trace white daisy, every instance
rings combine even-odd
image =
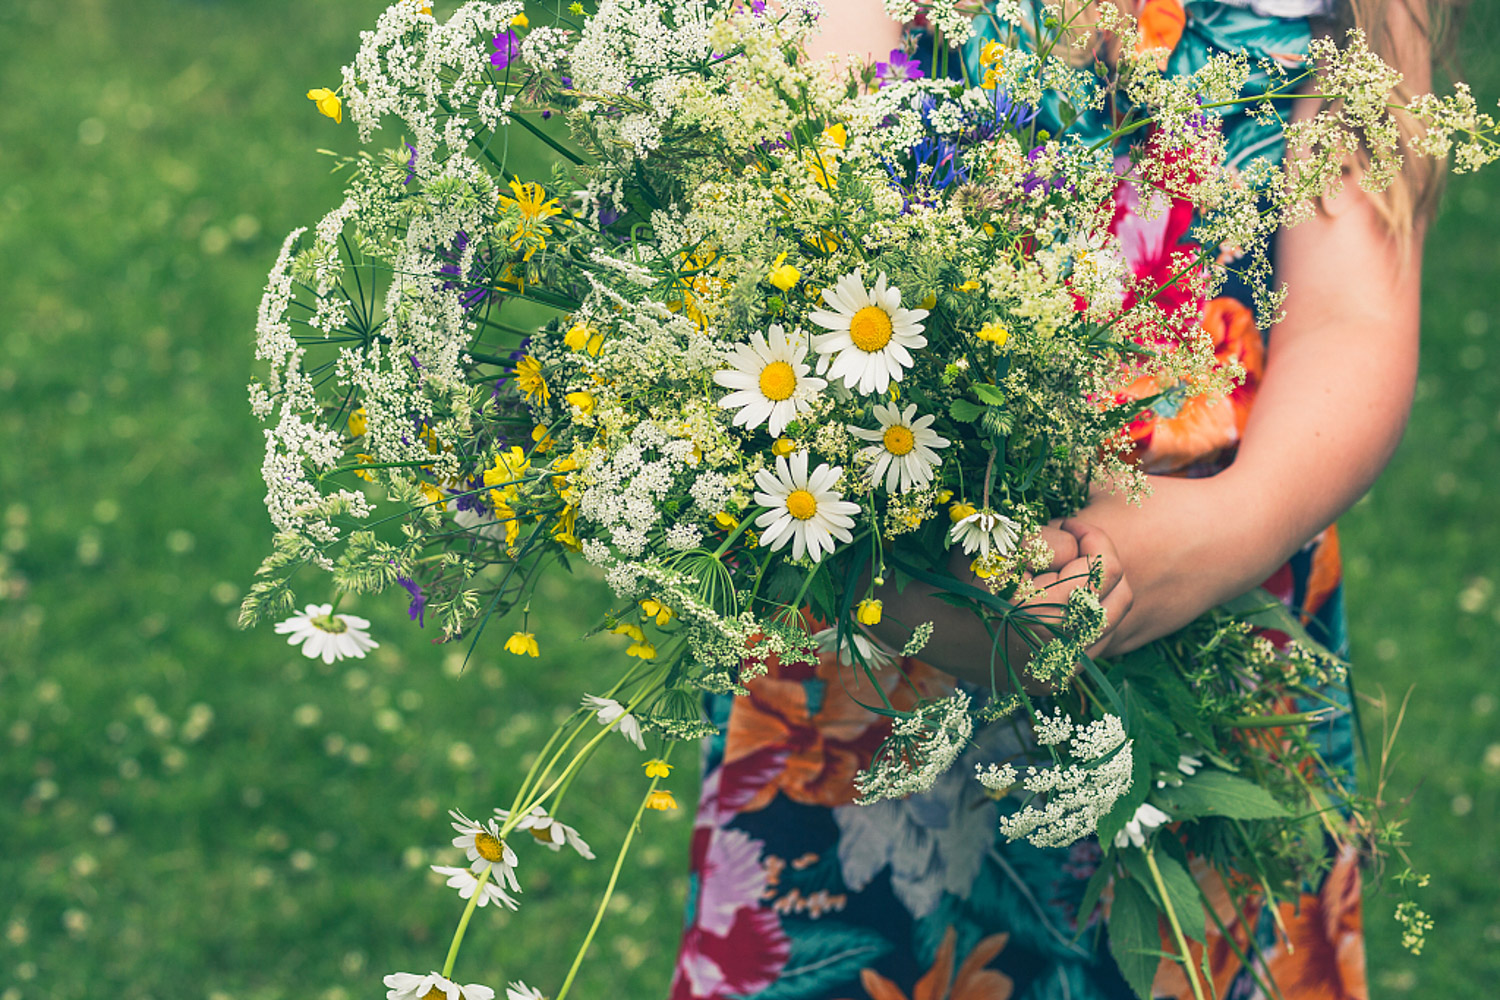
[[[512,910],[518,909],[518,902],[502,889],[492,880],[488,880],[481,886],[474,872],[467,868],[432,865],[431,869],[447,877],[447,886],[458,889],[461,898],[468,899],[473,897],[478,890],[480,895],[476,905],[482,908],[492,901],[503,904]]]
[[[545,996],[538,990],[520,981],[516,981],[508,984],[506,1000],[546,1000]]]
[[[1014,550],[1019,537],[1019,526],[1007,517],[988,508],[968,515],[954,524],[950,530],[950,541],[962,544],[965,554],[972,555],[977,548],[981,560],[990,559],[992,552],[1002,558],[1010,555]]]
[[[465,850],[471,868],[477,875],[488,868],[493,870],[492,878],[498,884],[508,885],[510,889],[517,892],[521,891],[515,872],[518,861],[518,857],[512,848],[500,838],[498,825],[492,820],[482,824],[473,820],[456,810],[449,810],[455,821],[451,824],[460,835],[452,840],[453,846]]]
[[[558,851],[565,844],[572,847],[579,855],[591,861],[595,856],[589,846],[581,837],[575,829],[551,817],[542,806],[536,805],[518,821],[514,829],[527,831],[540,843],[554,851]],[[503,823],[509,819],[509,810],[495,809],[496,817]]]
[[[833,310],[815,310],[808,315],[811,321],[833,332],[814,337],[812,346],[821,356],[817,372],[863,394],[886,392],[891,381],[900,381],[904,370],[914,364],[909,350],[926,346],[921,323],[929,314],[925,309],[910,310],[901,307],[901,289],[887,287],[885,273],[878,274],[874,288],[866,290],[860,270],[839,279],[834,288],[822,290],[823,300]]]
[[[935,449],[945,448],[952,442],[929,429],[937,417],[929,415],[914,419],[917,404],[909,404],[903,412],[898,405],[876,404],[873,409],[881,428],[873,430],[850,426],[849,430],[855,436],[878,444],[861,449],[860,456],[872,463],[869,472],[870,480],[877,483],[884,476],[887,492],[904,492],[925,487],[933,480],[933,469],[941,463]]]
[[[274,628],[277,633],[289,635],[288,642],[294,646],[302,644],[302,652],[309,658],[321,657],[326,664],[348,657],[364,658],[366,652],[379,646],[368,634],[369,621],[360,617],[344,614],[332,614],[332,604],[316,605],[309,604],[303,613],[276,624]]]
[[[435,1000],[438,996],[448,1000],[492,1000],[495,994],[493,989],[479,984],[459,985],[435,972],[420,976],[408,973],[394,973],[384,977],[384,984],[388,987],[387,1000]]]
[[[749,344],[737,344],[726,360],[734,367],[714,373],[714,380],[718,385],[736,390],[718,401],[722,408],[739,408],[732,421],[752,430],[769,420],[768,433],[775,438],[795,417],[809,412],[811,401],[827,384],[824,379],[810,376],[811,366],[803,363],[809,348],[806,337],[799,333],[788,335],[781,326],[773,324],[769,329],[769,338],[756,331]]]
[[[843,500],[842,495],[833,488],[842,474],[842,468],[823,463],[809,475],[807,451],[799,451],[788,457],[777,457],[776,472],[764,468],[755,474],[755,482],[762,489],[754,494],[754,502],[769,509],[756,519],[756,525],[763,530],[759,544],[779,551],[791,539],[793,559],[800,559],[805,551],[816,564],[825,550],[831,554],[835,549],[834,539],[846,542],[853,541],[849,529],[855,522],[852,516],[861,510],[857,504]]]
[[[1148,803],[1143,803],[1137,809],[1134,815],[1114,837],[1113,843],[1116,848],[1123,848],[1129,844],[1138,848],[1143,847],[1146,833],[1170,821],[1170,817],[1159,809]]]
[[[638,720],[624,709],[622,705],[613,699],[589,695],[584,695],[583,706],[596,712],[596,719],[601,725],[612,726],[617,722],[620,733],[642,751],[646,749]]]
[[[855,661],[851,651],[858,654],[862,663],[873,668],[881,669],[895,664],[896,660],[893,656],[864,633],[863,629],[856,628],[851,631],[845,643],[838,645],[838,629],[830,626],[812,634],[811,638],[821,655],[834,652],[836,648],[839,661],[842,666],[852,667]]]
[[[422,976],[406,973],[394,973],[384,977],[384,983],[388,987],[387,1000],[436,1000],[437,996],[449,1000],[492,1000],[496,993],[490,988],[479,984],[459,985],[434,972]]]

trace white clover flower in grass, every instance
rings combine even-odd
[[[800,559],[806,552],[816,564],[825,550],[831,554],[835,547],[835,539],[846,542],[852,541],[851,527],[860,508],[857,504],[843,500],[841,494],[833,488],[843,473],[840,467],[822,464],[809,475],[807,451],[798,451],[790,457],[777,457],[775,473],[765,468],[755,473],[755,483],[761,489],[754,494],[754,502],[769,509],[756,519],[756,524],[763,532],[759,544],[778,551],[791,541],[793,559]]]
[[[371,622],[361,617],[344,614],[332,614],[332,604],[316,605],[309,604],[303,612],[275,625],[275,632],[289,635],[288,642],[294,646],[301,644],[302,652],[309,658],[321,657],[326,664],[348,657],[364,658],[366,652],[379,646],[366,631]]]
[[[713,379],[718,385],[735,390],[718,401],[721,407],[738,410],[733,419],[733,424],[751,429],[768,422],[768,434],[778,436],[793,419],[810,411],[811,400],[828,384],[824,379],[810,375],[811,366],[804,363],[809,347],[806,337],[799,333],[789,335],[781,326],[773,324],[769,329],[769,337],[757,332],[752,335],[750,344],[737,344],[726,358],[732,369],[716,371]]]
[[[387,1000],[480,1000],[493,1000],[495,993],[493,989],[479,984],[458,985],[435,971],[424,975],[417,975],[409,973],[393,973],[384,977],[384,984],[388,987]]]
[[[515,981],[508,984],[506,995],[506,1000],[546,1000],[545,995],[535,988],[529,986],[521,981]]]
[[[471,869],[475,874],[482,874],[487,868],[492,870],[492,880],[497,884],[507,885],[514,892],[521,891],[515,872],[518,861],[518,857],[512,848],[500,839],[498,827],[494,821],[482,823],[472,820],[457,810],[450,810],[450,814],[454,819],[452,826],[460,834],[452,840],[453,846],[465,850]]]
[[[518,821],[514,829],[529,832],[534,839],[555,852],[565,844],[573,848],[583,858],[593,860],[595,856],[589,846],[581,837],[575,829],[556,820],[540,805],[536,805]],[[509,820],[509,810],[495,809],[496,818],[503,823]]]
[[[926,487],[933,479],[933,470],[942,462],[935,450],[947,447],[951,442],[930,429],[936,418],[932,415],[916,417],[917,404],[908,404],[904,411],[897,405],[876,404],[873,409],[880,428],[874,430],[850,426],[849,431],[858,438],[878,443],[860,450],[860,456],[871,462],[869,473],[871,481],[878,483],[883,476],[887,492],[903,492]]]
[[[446,877],[448,886],[459,890],[460,897],[467,900],[479,892],[476,906],[483,907],[492,902],[505,905],[512,910],[518,910],[518,902],[496,884],[493,879],[488,880],[481,886],[478,878],[474,872],[467,868],[433,865],[432,870]]]
[[[909,310],[901,306],[901,289],[888,287],[885,273],[879,273],[874,287],[866,289],[861,270],[840,278],[833,289],[823,289],[822,296],[829,309],[810,312],[809,320],[832,332],[814,337],[812,346],[821,356],[817,372],[863,394],[886,392],[891,382],[901,380],[905,370],[914,364],[910,351],[927,345],[921,321],[929,315],[926,309]]]
[[[962,545],[965,555],[973,555],[977,549],[981,560],[990,558],[992,553],[1003,559],[1014,552],[1019,538],[1019,527],[1013,520],[987,508],[964,517],[950,528],[950,542]]]
[[[646,749],[638,720],[619,703],[613,699],[589,695],[583,697],[583,706],[596,713],[596,719],[602,726],[613,727],[617,722],[619,733],[643,751]]]
[[[1142,803],[1137,809],[1133,816],[1115,836],[1112,842],[1116,848],[1124,848],[1128,844],[1138,848],[1144,846],[1146,833],[1171,820],[1168,815],[1156,807],[1148,803]]]

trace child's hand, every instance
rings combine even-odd
[[[1061,610],[1074,590],[1090,587],[1090,565],[1095,560],[1101,562],[1102,580],[1097,594],[1106,614],[1105,633],[1087,651],[1090,657],[1105,655],[1112,632],[1133,604],[1134,596],[1122,562],[1110,537],[1103,529],[1075,517],[1052,522],[1040,533],[1054,551],[1054,558],[1047,570],[1032,576],[1032,583],[1046,591],[1027,604],[1056,610],[1039,610],[1039,617],[1046,619],[1060,618]]]

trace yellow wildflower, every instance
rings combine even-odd
[[[937,305],[937,298],[936,293],[930,293],[919,302],[919,308],[925,309],[930,311]]]
[[[517,363],[515,371],[517,386],[528,399],[536,402],[545,403],[551,396],[542,374],[542,364],[534,357],[528,354]]]
[[[576,505],[567,504],[559,516],[552,535],[553,540],[573,551],[581,551],[581,546],[576,537],[576,525],[577,509]]]
[[[506,651],[516,655],[528,655],[532,657],[539,657],[539,647],[534,633],[517,631],[507,640],[504,647]]]
[[[881,621],[883,606],[879,599],[866,599],[859,602],[856,611],[856,619],[861,625],[872,626],[877,625]]]
[[[374,464],[378,461],[375,456],[365,453],[358,453],[356,456],[356,461],[362,464]],[[375,476],[371,470],[365,469],[359,469],[355,471],[356,476],[369,482],[375,482]]]
[[[837,123],[824,129],[822,134],[824,138],[840,149],[846,148],[847,142],[847,131],[845,127],[842,123]]]
[[[591,413],[594,409],[596,404],[596,397],[588,391],[577,391],[565,394],[565,399],[569,404],[585,414]]]
[[[351,437],[361,437],[367,432],[368,424],[367,411],[363,406],[348,414],[347,425]]]
[[[529,20],[524,13],[518,13],[510,22],[510,26],[521,27],[529,27]]]
[[[549,436],[548,429],[545,425],[539,424],[534,427],[531,435],[534,445],[534,452],[538,454],[544,454],[552,448],[554,444],[553,438]]]
[[[604,334],[590,325],[579,323],[571,327],[564,336],[564,342],[567,347],[575,352],[586,351],[590,356],[597,357],[604,341]]]
[[[585,9],[581,3],[575,1],[568,6],[568,11],[576,16],[581,16],[585,13]]]
[[[646,775],[653,778],[658,777],[668,777],[673,766],[659,759],[652,759],[643,764]]]
[[[532,182],[523,182],[517,177],[508,184],[515,197],[500,195],[497,202],[503,207],[517,207],[521,215],[521,221],[509,240],[512,246],[527,244],[522,260],[529,260],[536,249],[546,249],[545,236],[552,234],[552,229],[544,223],[546,219],[563,214],[556,198],[548,199],[544,188],[539,184]],[[536,245],[530,245],[534,239]]]
[[[497,487],[489,491],[491,506],[499,507],[507,505],[518,494],[518,482],[530,468],[530,461],[520,447],[513,445],[510,449],[497,453],[490,468],[483,471],[483,484],[487,487]]]
[[[675,612],[669,607],[653,599],[645,599],[640,602],[640,607],[646,616],[655,618],[657,626],[664,626],[675,616]]]
[[[957,286],[957,291],[966,293],[978,290],[981,286],[979,282],[972,279],[970,279]]]
[[[637,643],[645,642],[645,636],[642,630],[638,625],[628,622],[621,622],[612,629],[612,633],[626,635]]]
[[[722,528],[726,530],[731,530],[738,526],[739,522],[737,518],[726,512],[721,511],[716,513],[714,517],[715,522]]]
[[[797,284],[801,277],[801,272],[795,266],[783,263],[787,255],[784,251],[776,259],[767,279],[772,285],[784,293],[789,291]]]
[[[1004,325],[993,322],[985,324],[976,335],[980,340],[992,343],[999,347],[1004,346],[1009,336],[1009,331]]]
[[[657,656],[655,646],[649,642],[637,642],[627,648],[626,655],[636,657],[646,660],[652,660]]]
[[[325,116],[334,119],[337,123],[341,123],[342,117],[342,101],[336,93],[326,88],[316,88],[308,91],[306,97],[314,102],[319,112]]]
[[[446,500],[446,496],[441,489],[431,483],[421,482],[419,487],[425,499],[431,504],[435,506],[445,504]]]
[[[976,508],[965,502],[960,502],[951,505],[949,509],[949,517],[952,522],[956,523],[977,512]]]
[[[678,808],[672,793],[668,790],[658,789],[650,792],[645,802],[646,808],[659,811],[674,810]]]
[[[790,438],[786,437],[781,437],[774,442],[771,449],[773,454],[778,457],[784,457],[789,456],[794,452],[798,450],[797,442]]]
[[[936,496],[936,501],[939,503],[946,503],[950,501],[954,495],[952,490],[946,489],[940,490]]]

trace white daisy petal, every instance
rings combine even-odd
[[[802,363],[807,353],[807,338],[799,332],[790,335],[781,326],[772,324],[768,336],[759,332],[752,334],[750,343],[737,345],[723,356],[731,368],[714,372],[715,384],[737,390],[719,399],[720,407],[738,410],[732,424],[753,430],[765,424],[770,435],[778,437],[789,423],[811,410],[812,401],[827,385],[823,379],[810,376],[810,367]]]

